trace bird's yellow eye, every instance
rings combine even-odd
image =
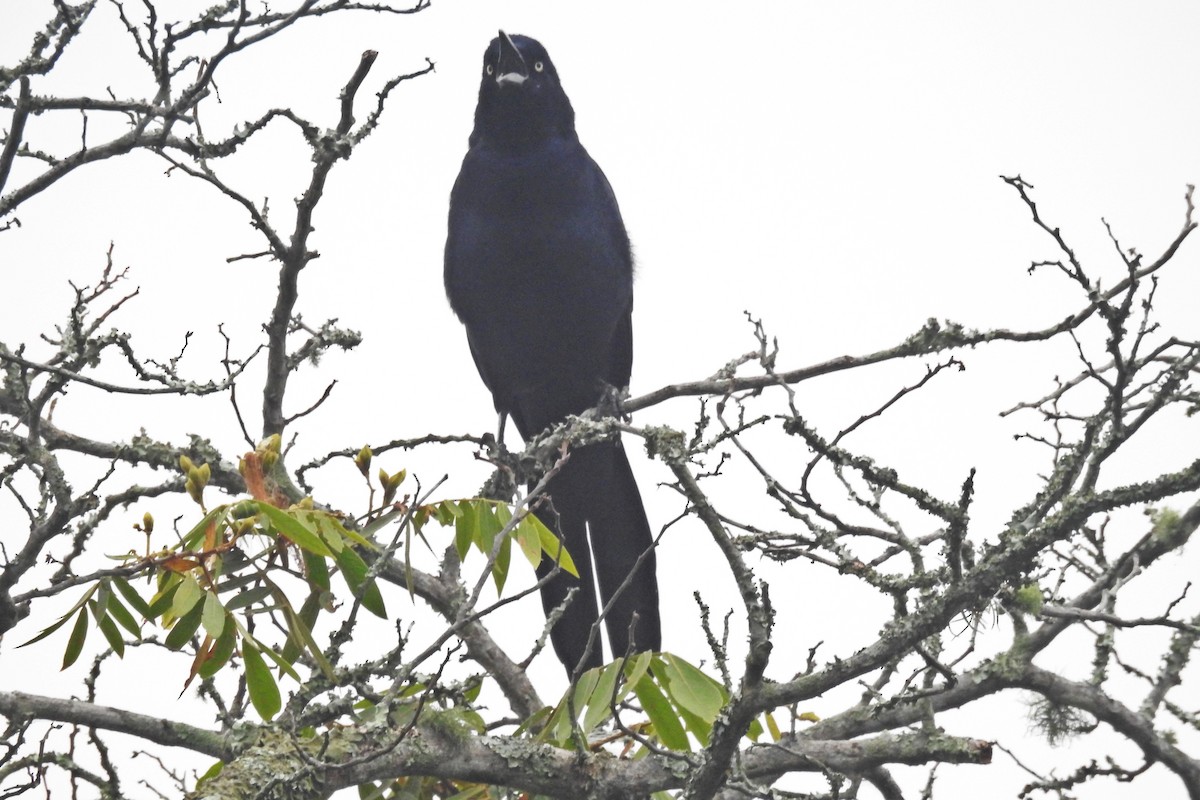
[[[534,70],[539,73],[544,71],[544,65],[542,61],[537,61],[534,65]]]
[[[486,74],[490,76],[493,75],[494,71],[494,67],[492,65],[488,64],[486,67]]]

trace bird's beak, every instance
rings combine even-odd
[[[499,43],[497,60],[495,72],[495,79],[498,85],[510,84],[520,86],[528,77],[528,69],[521,54],[508,35],[500,29],[498,39]]]

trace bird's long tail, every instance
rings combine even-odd
[[[588,653],[588,639],[601,611],[607,607],[605,623],[613,656],[661,648],[661,631],[653,537],[634,476],[620,441],[598,443],[572,451],[570,459],[548,485],[551,509],[538,511],[539,518],[561,536],[579,573],[578,579],[561,570],[542,588],[542,601],[547,613],[561,605],[572,587],[579,590],[550,634],[558,658],[570,673],[583,660],[584,669],[603,664],[599,635]],[[542,577],[554,568],[554,562],[545,556],[538,574]],[[599,604],[594,586],[599,583]]]

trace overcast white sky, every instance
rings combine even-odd
[[[344,16],[340,21],[307,24],[226,64],[220,99],[202,108],[210,137],[270,107],[287,106],[322,126],[336,124],[337,94],[366,48],[381,53],[360,95],[360,109],[389,76],[436,62],[436,72],[395,91],[380,129],[334,173],[315,222],[321,258],[302,276],[300,310],[311,324],[336,317],[368,338],[353,354],[334,356],[292,389],[292,411],[308,405],[333,376],[340,386],[296,446],[305,455],[428,432],[480,432],[494,427],[491,406],[441,288],[441,260],[448,196],[471,126],[481,53],[498,28],[534,36],[547,46],[574,105],[581,139],[609,176],[621,204],[638,260],[633,394],[705,376],[752,345],[742,311],[750,310],[780,339],[784,369],[894,345],[934,315],[977,327],[1041,328],[1077,309],[1080,297],[1060,276],[1025,269],[1053,252],[1001,175],[1020,174],[1035,186],[1042,210],[1109,285],[1122,273],[1099,218],[1106,217],[1125,245],[1156,256],[1182,225],[1184,184],[1200,182],[1200,3],[934,3],[498,2],[453,0],[413,17]],[[24,227],[0,235],[4,304],[0,342],[31,342],[61,318],[70,297],[66,281],[94,281],[110,241],[143,295],[119,322],[151,356],[171,357],[188,329],[197,332],[189,362],[199,378],[218,377],[219,321],[249,349],[272,303],[275,273],[267,262],[224,260],[261,249],[243,216],[204,187],[163,174],[163,164],[147,157],[84,169],[19,210]],[[1031,420],[999,420],[996,412],[1046,392],[1055,374],[1074,374],[1070,345],[1038,348],[1036,358],[1008,346],[965,355],[969,371],[861,443],[929,488],[952,496],[971,465],[980,468],[976,537],[990,536],[1034,486],[1040,454],[1010,439]],[[100,6],[107,21],[67,52],[53,82],[35,84],[35,91],[135,96],[146,90],[109,7]],[[228,163],[226,175],[251,197],[269,196],[279,223],[306,179],[307,153],[283,125]],[[699,661],[703,644],[676,631],[693,626],[693,589],[736,603],[689,564],[701,541],[695,528],[664,541],[663,591],[669,647]],[[79,390],[58,411],[60,423],[122,439],[141,426],[173,439],[198,428],[195,417],[149,404],[128,409]],[[822,424],[845,425],[919,373],[915,365],[855,379],[814,382],[799,392],[806,412]],[[854,638],[853,617],[829,616],[830,603],[790,572],[794,603],[779,636],[802,653],[819,639],[842,636],[849,651],[874,637],[877,620]],[[1200,258],[1194,241],[1178,255],[1158,299],[1164,321],[1181,337],[1200,338]],[[4,0],[0,10],[0,65],[19,59],[48,14],[44,0]],[[487,472],[458,451],[453,461],[410,462],[428,481],[457,464],[447,495],[470,494]],[[654,488],[666,471],[647,462],[636,466],[653,516],[661,523],[679,510],[673,494]],[[31,122],[29,134],[78,141],[78,118],[45,116]],[[230,453],[239,452],[237,429],[223,406],[204,431]],[[1172,463],[1200,449],[1195,427],[1149,454]],[[695,404],[679,400],[635,420],[689,426]],[[1000,738],[977,714],[952,733]],[[1002,729],[1019,738],[1025,722],[1018,708]],[[7,641],[0,674],[12,675],[13,654]],[[2,521],[5,539],[22,529],[16,517]],[[546,658],[539,675],[557,681],[557,665]],[[1010,797],[1024,780],[1008,771]]]

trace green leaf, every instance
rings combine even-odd
[[[360,597],[363,607],[380,618],[387,619],[387,613],[382,596],[374,579],[366,580],[368,567],[361,557],[351,548],[345,548],[337,556],[337,562],[348,585],[354,595]]]
[[[593,668],[583,672],[574,688],[573,705],[577,712],[583,710],[594,692],[597,684],[600,678],[602,668]]]
[[[58,620],[43,630],[34,637],[18,646],[23,647],[33,644],[44,639],[55,632],[67,622],[75,612],[81,609],[93,595],[96,590],[96,586],[93,586]]]
[[[548,706],[544,706],[520,724],[514,732],[514,735],[521,735],[533,730],[542,730],[543,732],[550,727],[550,718],[557,710]],[[545,737],[541,736],[538,741],[546,741]]]
[[[635,694],[654,727],[655,734],[662,743],[670,749],[683,751],[690,750],[690,743],[677,715],[670,703],[650,677],[646,675],[635,685]]]
[[[328,563],[325,559],[315,554],[303,550],[302,554],[304,559],[306,576],[311,584],[325,591],[331,591]]]
[[[474,541],[484,555],[490,555],[495,542],[495,537],[504,526],[498,516],[500,504],[496,504],[481,500],[472,501],[477,506],[475,518],[476,524],[474,535]],[[505,511],[511,514],[505,505]]]
[[[92,613],[98,624],[107,619],[109,600],[112,595],[111,585],[107,579],[103,579],[98,582],[96,595],[94,600],[91,605]]]
[[[318,536],[327,546],[331,552],[335,554],[345,547],[345,538],[339,531],[330,524],[331,517],[323,512],[312,510],[301,511],[297,509],[294,513],[296,519],[308,530]]]
[[[318,594],[314,592],[307,598],[304,606],[299,614],[293,611],[290,606],[285,607],[285,613],[289,629],[289,644],[293,637],[307,648],[323,674],[330,680],[334,680],[335,676],[332,666],[326,658],[311,633],[311,628],[320,609]]]
[[[162,586],[152,599],[147,608],[146,619],[155,619],[165,614],[172,606],[174,596],[180,585],[181,577],[177,574],[171,573],[166,578]]]
[[[192,608],[203,601],[205,592],[192,575],[184,575],[171,603],[171,613],[174,617],[181,618],[188,614]]]
[[[745,736],[754,742],[757,742],[764,732],[764,728],[763,724],[757,717],[751,720]]]
[[[676,710],[687,731],[693,734],[702,746],[707,746],[710,742],[713,722],[700,717],[683,707],[676,705]]]
[[[80,609],[77,614],[75,624],[64,652],[61,670],[66,670],[78,659],[86,640],[88,629],[86,609]]]
[[[535,569],[539,566],[542,555],[542,548],[536,527],[531,523],[532,515],[525,515],[518,524],[515,530],[515,537],[524,556]]]
[[[136,590],[133,589],[125,579],[118,577],[113,579],[113,584],[128,604],[145,619],[149,620],[155,617],[151,612],[150,607],[141,597]]]
[[[502,594],[504,584],[508,575],[511,559],[511,548],[512,540],[511,536],[505,536],[500,544],[500,548],[492,569],[492,574],[498,594]],[[495,508],[496,520],[500,527],[497,533],[507,525],[513,516],[507,505],[499,504]],[[489,545],[489,555],[492,549]]]
[[[210,523],[217,525],[223,523],[230,510],[230,505],[220,505],[207,513],[194,528],[184,535],[181,541],[181,546],[186,550],[197,550],[203,545],[205,534]]]
[[[69,611],[55,622],[41,631],[34,637],[18,646],[18,648],[31,645],[46,638],[52,634],[65,624],[70,618],[72,612]]]
[[[164,642],[169,649],[179,650],[190,640],[200,626],[204,607],[203,603],[197,602],[189,612],[176,620]]]
[[[237,640],[237,631],[236,626],[227,620],[220,637],[216,641],[210,656],[199,668],[198,673],[202,678],[209,678],[216,674],[229,660],[234,651]]]
[[[286,675],[299,683],[301,679],[299,675],[292,666],[277,653],[273,649],[260,646],[259,647],[261,653],[274,663],[279,669],[281,673]],[[248,639],[252,637],[243,637]]]
[[[693,734],[702,745],[708,744],[715,716],[723,704],[725,695],[723,687],[686,662],[670,654],[664,653],[651,662],[651,669],[659,684],[673,703],[686,729]],[[705,707],[705,687],[714,688],[719,700],[714,711]]]
[[[224,765],[224,761],[217,761],[202,775],[197,779],[196,788],[199,789],[204,782],[216,777],[223,771]]]
[[[125,643],[119,629],[111,616],[105,616],[98,624],[101,631],[113,651],[119,658],[123,658],[125,650]]]
[[[357,789],[359,800],[385,800],[386,796],[381,786],[383,785],[372,782],[358,785]]]
[[[224,603],[226,610],[231,611],[237,610],[257,603],[269,597],[271,593],[269,588],[264,586],[258,586],[239,593]]]
[[[111,594],[107,595],[111,600],[108,613],[101,616],[102,609],[98,601],[89,602],[89,608],[99,628],[112,649],[119,658],[123,658],[125,647],[125,643],[111,613],[114,603],[119,603]]]
[[[411,550],[412,546],[413,532],[409,526],[404,526],[403,530],[404,536],[404,552],[403,563],[405,578],[405,585],[408,590],[411,600],[414,594],[414,578],[412,564],[412,555]]]
[[[261,511],[270,521],[273,527],[283,536],[304,550],[326,557],[333,557],[332,551],[318,535],[311,531],[294,516],[290,513],[279,509],[264,501],[260,501],[258,505]]]
[[[320,590],[313,589],[307,596],[298,614],[310,632],[315,625],[317,617],[321,608],[320,599]],[[289,635],[280,654],[282,659],[291,664],[294,663],[306,646],[304,639],[297,630],[289,630]],[[290,604],[281,591],[277,596],[277,604],[290,610]],[[289,626],[292,620],[288,619]]]
[[[224,552],[222,556],[222,560],[227,576],[221,583],[219,591],[223,592],[255,582],[259,575],[255,572],[247,572],[238,576],[239,572],[247,568],[252,560],[240,549],[235,548]]]
[[[441,525],[447,526],[453,522],[464,513],[465,503],[458,503],[454,501],[447,500],[437,504],[434,508],[434,516]]]
[[[393,508],[384,514],[371,520],[363,528],[363,536],[361,538],[371,546],[377,548],[378,546],[363,537],[372,537],[393,520],[405,513],[397,508]]]
[[[204,774],[196,779],[196,788],[199,789],[201,784],[206,781],[210,781],[218,775],[221,775],[222,770],[224,770],[224,762],[217,762],[208,769],[204,770]]]
[[[625,673],[626,677],[626,681],[621,691],[621,697],[625,697],[641,679],[647,671],[652,660],[657,655],[651,651],[645,651],[635,655],[632,660],[626,663],[627,668]]]
[[[347,540],[352,543],[372,551],[378,552],[381,548],[375,543],[366,538],[362,535],[344,526],[338,518],[325,512],[311,512],[319,513],[318,524],[323,532],[327,533],[328,537],[337,537],[338,547],[344,546]]]
[[[766,726],[773,740],[777,742],[782,738],[782,733],[772,713],[768,712],[764,715],[766,723]]]
[[[247,640],[244,640],[242,650],[248,691],[252,705],[264,721],[268,721],[276,715],[282,707],[280,691],[273,675],[264,660],[259,650]]]
[[[476,518],[477,514],[475,507],[468,502],[464,501],[456,506],[458,513],[454,514],[455,530],[455,545],[460,561],[464,561],[474,539],[474,532],[477,526]]]
[[[109,616],[122,626],[127,631],[133,636],[140,639],[140,627],[130,611],[125,606],[115,594],[110,596],[108,607]]]
[[[33,644],[46,638],[52,634],[65,624],[70,618],[71,615],[69,611],[68,613],[49,626],[45,628],[34,637],[18,646],[19,647],[25,647]]]
[[[726,701],[724,686],[686,661],[670,653],[663,653],[661,657],[667,690],[672,700],[683,709],[692,713],[711,724],[716,718]]]
[[[600,675],[600,668],[594,668],[586,671],[582,674],[573,688],[573,706],[577,713],[584,709],[596,686]],[[558,708],[552,722],[554,726],[553,739],[557,743],[565,745],[571,741],[572,727],[574,721],[568,712],[570,708],[566,694],[558,705],[562,712],[558,714]]]
[[[614,692],[617,681],[621,675],[624,664],[624,658],[619,658],[602,668],[592,694],[588,701],[588,706],[583,718],[582,729],[585,734],[589,734],[600,724],[611,717],[611,709],[614,698]],[[623,699],[623,695],[619,695],[615,698],[618,703]]]
[[[207,634],[215,640],[219,639],[223,632],[225,624],[225,611],[216,593],[212,592],[205,592],[202,613],[202,623]]]
[[[577,569],[569,553],[554,533],[533,514],[526,518],[530,520],[537,530],[541,547],[544,553],[550,558],[551,562],[555,562],[569,574],[575,577],[579,577]]]

